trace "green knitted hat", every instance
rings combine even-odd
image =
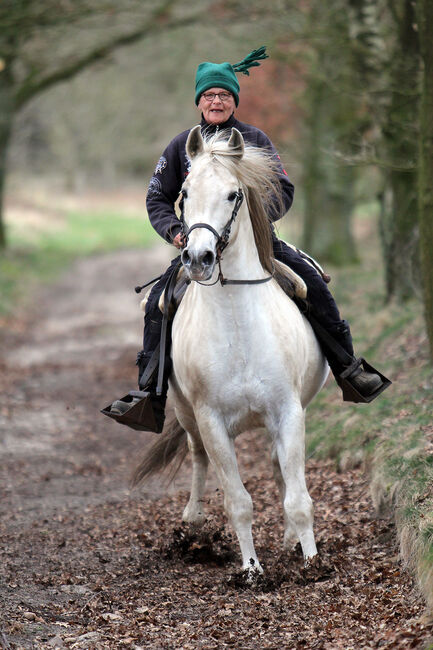
[[[240,62],[233,65],[227,62],[219,64],[208,62],[204,62],[199,65],[196,73],[195,96],[195,104],[198,105],[201,94],[208,89],[213,87],[226,89],[233,94],[236,106],[239,104],[239,95],[240,87],[236,75],[237,72],[249,75],[249,68],[261,65],[258,61],[267,58],[266,47],[262,46],[260,49],[254,50]]]

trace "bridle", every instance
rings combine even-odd
[[[244,199],[244,194],[241,187],[235,192],[236,200],[231,215],[220,234],[209,224],[202,222],[197,223],[188,228],[184,219],[184,203],[183,205],[184,194],[180,205],[181,209],[180,221],[182,226],[183,242],[184,240],[183,248],[187,246],[190,233],[195,229],[202,228],[208,229],[217,238],[216,253],[216,258],[219,269],[218,277],[215,281],[209,284],[195,280],[195,282],[204,286],[213,286],[219,281],[223,287],[228,284],[234,285],[255,284],[261,284],[269,281],[274,277],[274,272],[269,276],[261,279],[245,280],[231,280],[224,277],[221,266],[222,253],[228,245],[232,226]]]

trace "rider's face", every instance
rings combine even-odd
[[[234,111],[235,107],[235,101],[233,95],[230,94],[229,98],[223,102],[217,94],[212,102],[205,99],[204,94],[212,93],[228,93],[228,91],[222,88],[213,87],[206,90],[202,95],[199,102],[198,107],[207,123],[216,125],[221,124],[227,121]]]

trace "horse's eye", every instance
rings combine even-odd
[[[182,189],[181,192],[182,195],[184,199],[186,199],[188,195],[188,194],[186,189]]]
[[[235,200],[237,196],[237,193],[235,192],[231,192],[233,193],[230,193],[228,197],[228,201],[232,201],[231,202]]]

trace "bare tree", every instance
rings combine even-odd
[[[183,3],[179,0],[131,0],[123,10],[114,0],[26,0],[4,0],[0,5],[0,249],[6,246],[5,231],[2,216],[3,193],[7,166],[7,154],[16,115],[31,99],[55,85],[68,80],[98,62],[107,61],[116,49],[132,44],[159,31],[181,27],[196,21],[206,11],[207,3]]]

